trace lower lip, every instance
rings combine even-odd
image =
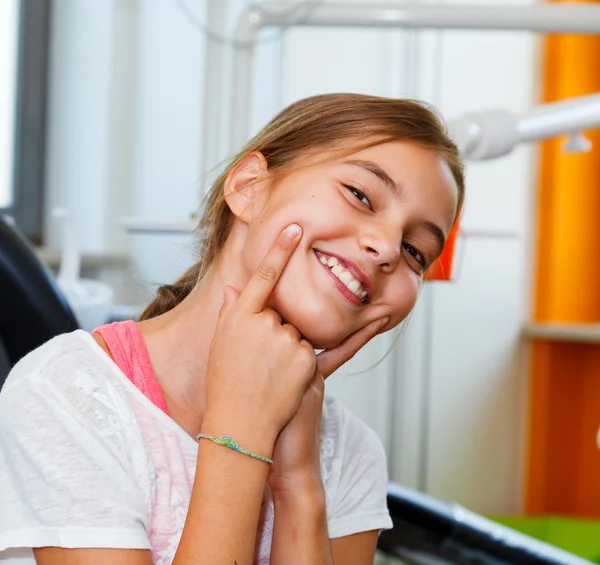
[[[337,276],[333,274],[328,266],[324,265],[320,262],[319,258],[315,253],[315,256],[321,267],[326,270],[326,271],[329,276],[333,280],[335,287],[339,290],[342,295],[355,305],[362,306],[362,303],[358,297],[352,292],[348,288]]]

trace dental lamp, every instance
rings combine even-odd
[[[451,135],[466,158],[472,160],[484,160],[496,158],[509,153],[520,143],[538,141],[567,134],[571,136],[564,147],[566,151],[577,152],[589,151],[592,145],[580,132],[600,128],[600,93],[537,106],[520,114],[513,114],[500,110],[492,110],[466,115],[457,120],[451,121],[448,127]]]

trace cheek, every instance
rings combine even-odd
[[[312,193],[307,193],[307,198],[294,200],[293,205],[276,203],[265,209],[264,213],[254,219],[249,226],[245,242],[244,252],[246,269],[251,273],[255,270],[262,259],[268,252],[279,234],[291,223],[298,223],[303,229],[303,236],[298,246],[299,250],[310,245],[316,238],[321,239],[337,237],[344,235],[348,228],[343,228],[342,224],[349,224],[348,220],[332,222],[331,205],[324,195],[317,194],[313,197]]]
[[[391,319],[389,327],[385,329],[390,329],[402,323],[409,315],[412,311],[418,298],[422,284],[422,279],[413,272],[403,274],[402,280],[395,282],[390,289],[394,297],[390,299],[389,303],[391,307]]]

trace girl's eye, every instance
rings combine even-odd
[[[428,262],[422,253],[418,251],[415,247],[408,243],[404,242],[403,245],[404,249],[422,266],[423,270],[426,270],[428,266]]]
[[[371,203],[370,202],[366,195],[360,190],[350,185],[342,185],[351,192],[359,201],[370,209],[372,209]]]

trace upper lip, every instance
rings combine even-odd
[[[370,302],[373,295],[373,286],[370,279],[356,263],[335,253],[318,249],[315,250],[327,256],[335,257],[341,265],[349,271],[355,279],[359,281],[367,293],[367,302]]]

